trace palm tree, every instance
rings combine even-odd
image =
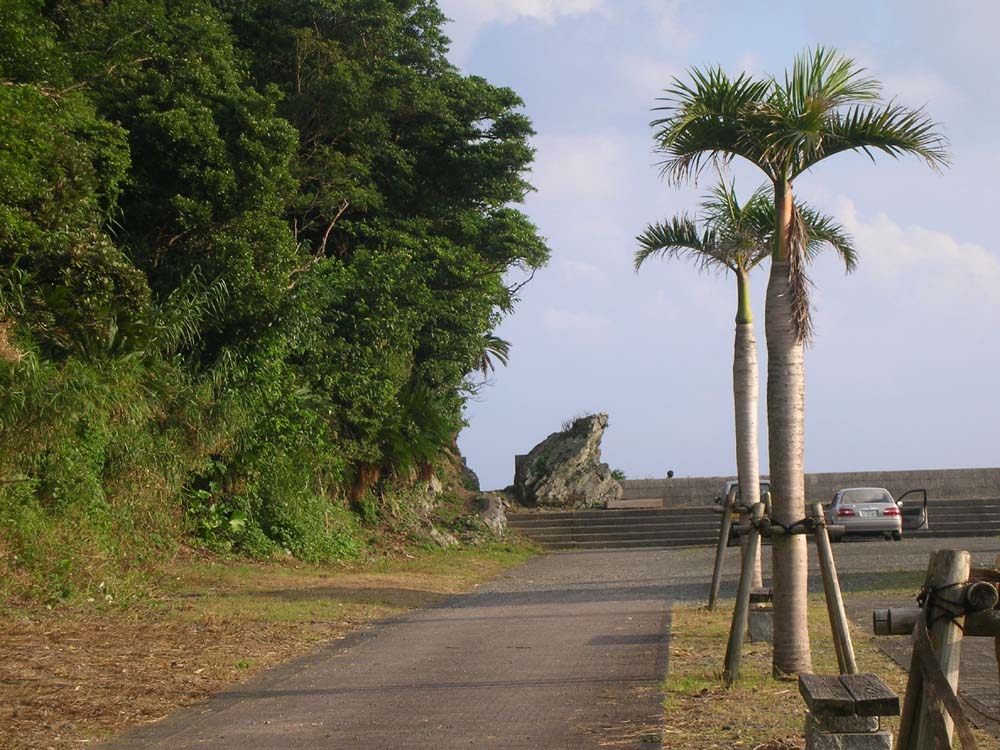
[[[636,271],[652,256],[692,260],[703,270],[731,271],[737,282],[737,304],[733,367],[733,385],[737,471],[742,503],[749,507],[759,501],[759,469],[757,415],[759,390],[757,357],[749,290],[749,273],[771,254],[775,236],[775,214],[769,188],[765,186],[754,192],[744,205],[740,205],[733,183],[720,182],[701,203],[703,230],[699,232],[694,220],[685,215],[676,216],[666,222],[651,224],[637,239],[639,246],[633,259]],[[841,256],[849,273],[855,267],[856,257],[852,241],[839,224],[807,206],[798,206],[807,233],[805,251],[809,260],[828,244]],[[754,587],[762,584],[759,546],[754,569]]]
[[[721,69],[691,70],[689,82],[675,79],[663,98],[662,117],[653,122],[658,149],[664,154],[663,173],[676,183],[699,175],[708,163],[740,157],[761,169],[773,185],[777,241],[772,258],[765,310],[765,328],[768,356],[767,403],[773,520],[788,526],[805,517],[803,462],[804,389],[803,346],[810,336],[808,285],[803,269],[804,239],[802,217],[793,204],[793,180],[825,158],[846,151],[861,151],[873,159],[878,150],[894,158],[913,153],[935,169],[948,163],[947,143],[924,112],[881,100],[881,85],[850,59],[821,46],[798,56],[784,78],[756,78],[744,73],[731,80]],[[800,535],[777,536],[772,547],[775,609],[773,662],[775,674],[796,674],[811,671],[806,609],[806,539]]]
[[[496,369],[494,359],[502,365],[507,367],[510,351],[510,342],[496,336],[491,333],[485,333],[482,337],[481,351],[477,355],[476,369],[480,371],[485,379]]]

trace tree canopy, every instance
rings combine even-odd
[[[0,300],[4,384],[2,474],[26,480],[0,488],[1,502],[44,519],[75,472],[89,489],[73,502],[81,508],[127,506],[122,487],[139,475],[155,485],[166,525],[181,513],[192,530],[223,545],[256,553],[282,548],[309,559],[339,554],[330,519],[346,497],[358,505],[379,481],[404,482],[423,475],[453,447],[465,402],[498,344],[492,330],[516,303],[506,273],[544,265],[549,249],[517,205],[528,193],[531,125],[515,92],[460,73],[448,60],[443,16],[433,0],[6,0],[0,31]]]

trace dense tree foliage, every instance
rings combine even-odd
[[[514,303],[506,272],[543,265],[548,251],[532,224],[513,206],[526,196],[531,128],[515,92],[460,73],[448,60],[442,17],[433,0],[0,0],[0,378],[2,382],[0,470],[0,556],[10,567],[58,549],[47,574],[110,554],[135,554],[113,540],[137,538],[136,549],[171,545],[178,527],[224,547],[262,555],[282,548],[308,560],[340,556],[357,544],[347,503],[371,520],[372,488],[424,479],[453,444],[474,376],[497,343],[491,332]]]

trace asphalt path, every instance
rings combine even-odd
[[[705,547],[667,550],[572,552],[538,557],[470,593],[435,607],[378,623],[163,720],[129,732],[107,747],[117,750],[293,750],[476,748],[551,750],[594,748],[652,748],[661,746],[662,708],[660,686],[667,670],[670,609],[672,601],[704,601],[714,551]],[[835,548],[841,579],[850,602],[850,589],[868,586],[884,570],[925,570],[931,550],[952,547],[971,550],[975,565],[992,565],[1000,551],[1000,539],[978,539],[843,543]],[[723,596],[733,594],[738,567],[738,549],[727,550]],[[820,587],[814,559],[810,587]],[[983,681],[981,692],[996,690],[996,682]],[[865,612],[854,611],[862,627]],[[769,556],[765,547],[765,576]]]
[[[659,748],[662,721],[661,684],[666,671],[670,599],[695,594],[694,586],[676,588],[668,572],[673,561],[692,558],[690,551],[649,553],[609,552],[552,555],[536,558],[469,594],[452,599],[446,604],[383,622],[239,686],[207,702],[125,735],[113,746],[117,750],[255,750],[336,749],[567,748]]]

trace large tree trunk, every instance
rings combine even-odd
[[[758,420],[759,380],[752,312],[749,301],[749,283],[747,271],[737,270],[738,295],[733,366],[733,384],[735,415],[735,436],[738,479],[740,487],[740,503],[748,509],[760,501],[759,490]],[[751,586],[762,587],[762,577],[760,549],[757,545]],[[741,558],[746,554],[747,538],[745,533],[740,535]],[[740,513],[745,527],[749,521],[749,513],[745,509]]]
[[[804,389],[803,344],[795,328],[789,279],[789,250],[792,214],[792,187],[788,183],[776,185],[775,196],[776,219],[780,242],[772,259],[765,309],[765,329],[768,355],[767,404],[772,518],[787,527],[806,516],[803,467],[804,443]],[[781,535],[772,538],[772,570],[774,601],[774,634],[773,667],[775,675],[812,672],[807,619],[807,537],[803,535]]]

